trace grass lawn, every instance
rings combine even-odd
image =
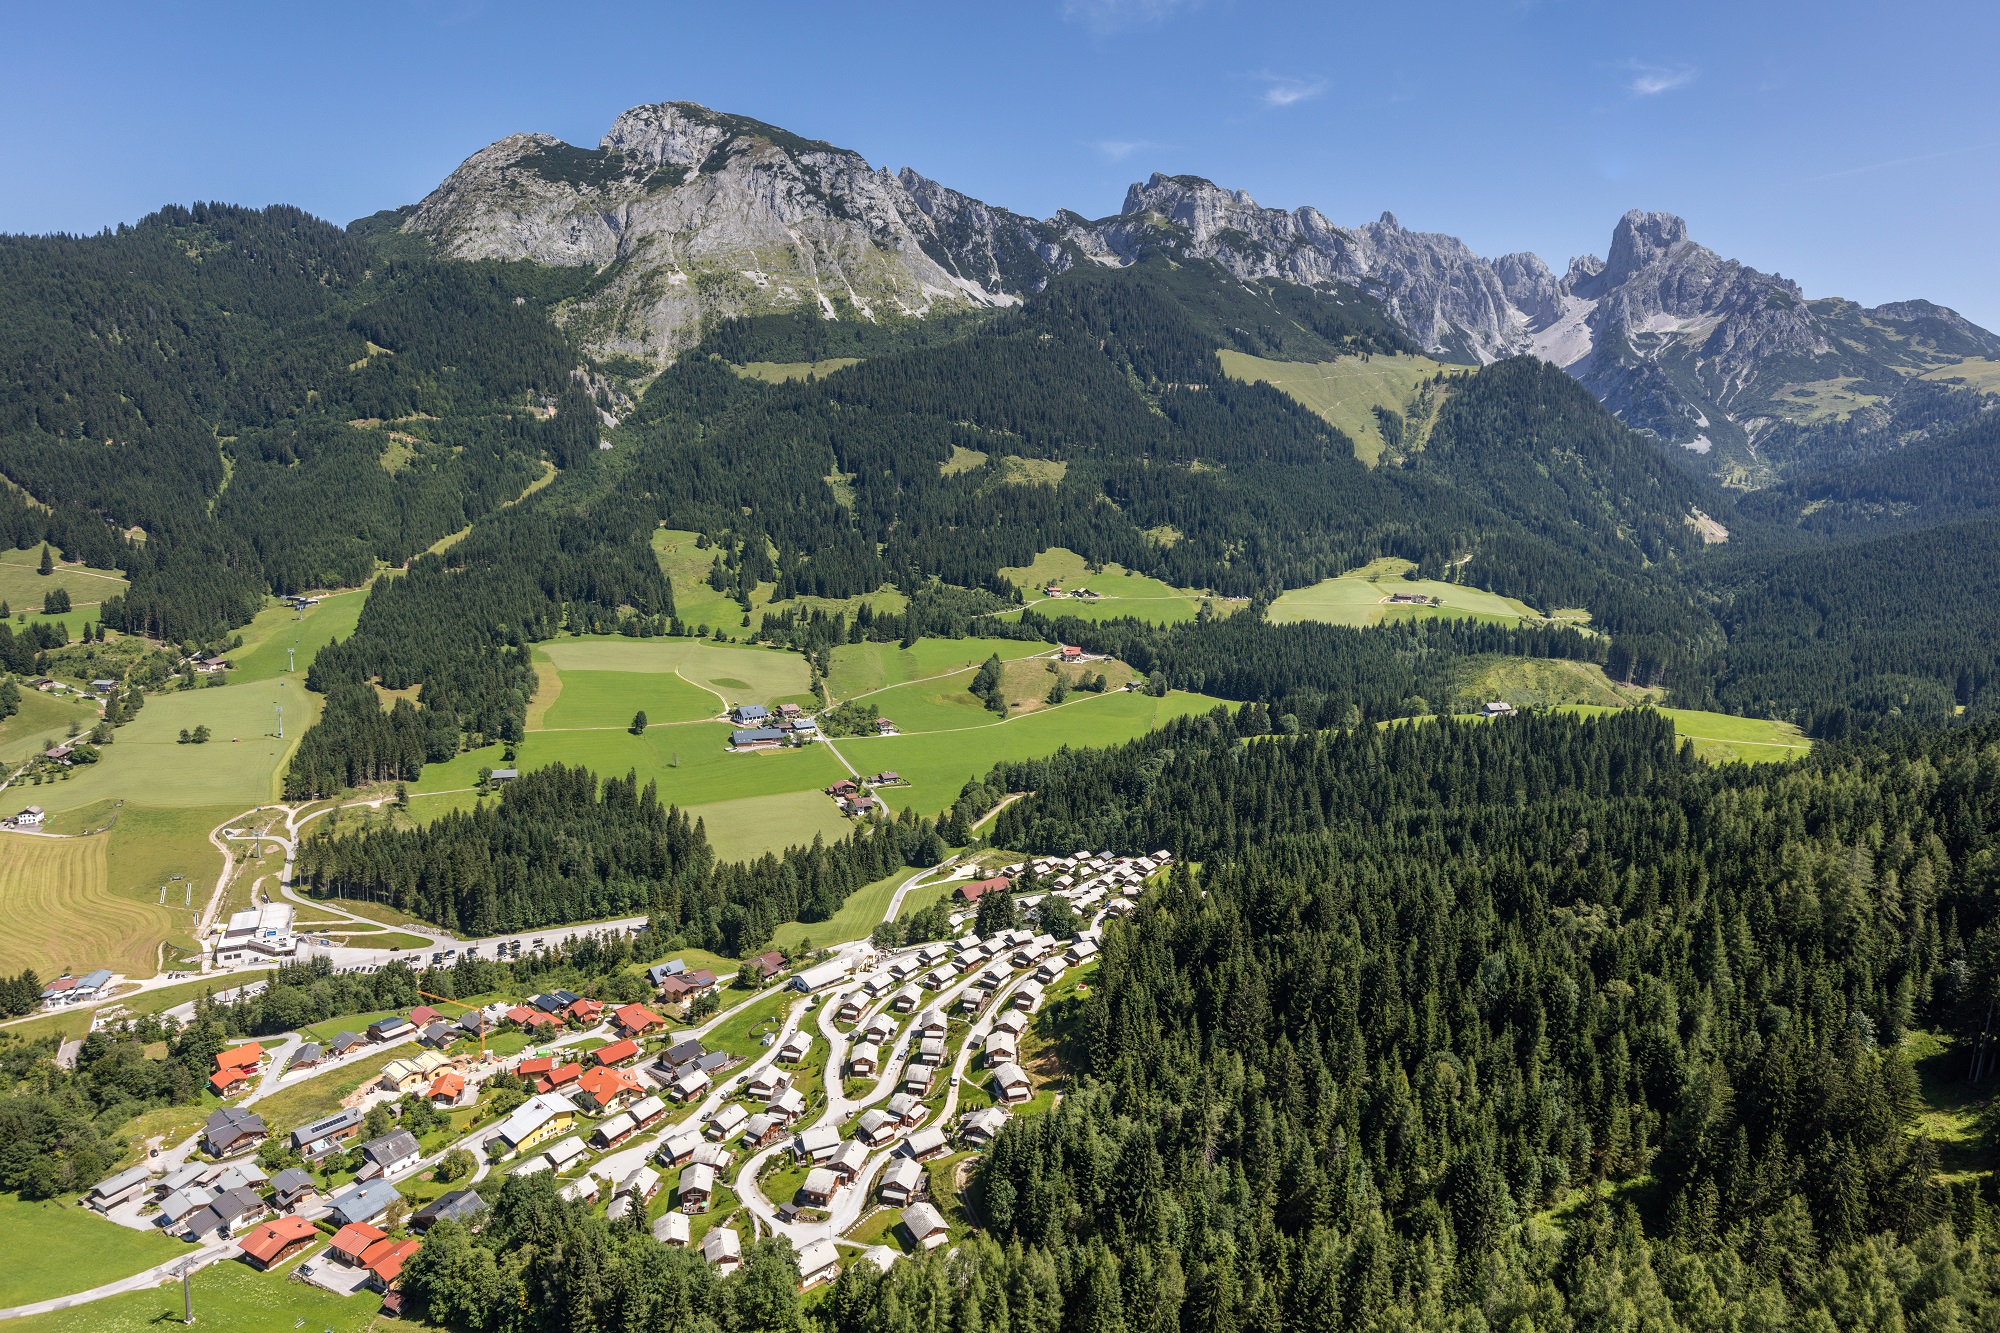
[[[1268,619],[1277,624],[1306,621],[1365,627],[1391,620],[1452,616],[1512,625],[1542,618],[1524,603],[1471,587],[1432,580],[1411,580],[1402,576],[1415,565],[1390,556],[1311,587],[1287,591],[1269,606]],[[1441,606],[1387,605],[1391,593],[1411,593],[1439,599]]]
[[[279,1329],[358,1333],[375,1326],[381,1298],[366,1291],[344,1299],[303,1282],[287,1281],[296,1259],[272,1273],[257,1273],[241,1262],[224,1261],[196,1272],[191,1282],[198,1328],[226,1333],[264,1333]],[[63,1311],[24,1318],[9,1323],[10,1333],[147,1333],[167,1325],[179,1326],[183,1306],[178,1283],[148,1291],[131,1293]],[[190,1247],[169,1241],[182,1253]]]
[[[1980,1119],[1990,1098],[1979,1094],[1964,1082],[1969,1056],[1948,1037],[1921,1030],[1907,1032],[1902,1045],[1917,1074],[1924,1107],[1918,1117],[1917,1128],[1937,1144],[1942,1177],[1956,1185],[1971,1184],[1992,1173],[1997,1157],[1981,1128]]]
[[[677,616],[687,625],[725,628],[726,632],[737,633],[744,611],[732,594],[713,590],[706,581],[719,550],[713,547],[700,548],[696,532],[661,528],[653,533],[651,544],[663,573],[670,581]],[[752,617],[756,616],[775,590],[775,584],[765,582],[752,593]]]
[[[714,719],[721,710],[714,694],[671,673],[579,670],[558,673],[549,665],[537,667],[543,678],[543,689],[556,691],[539,720],[537,730],[624,729],[630,726],[635,712],[644,710],[651,725]]]
[[[37,573],[42,547],[37,545],[24,550],[8,549],[0,552],[0,600],[6,601],[12,611],[40,611],[47,593],[58,587],[67,590],[75,607],[93,606],[112,596],[122,596],[130,585],[119,571],[90,569],[81,564],[58,564],[50,575],[44,576]]]
[[[847,1232],[843,1238],[867,1246],[883,1244],[903,1254],[913,1253],[916,1247],[908,1241],[907,1234],[900,1225],[902,1209],[893,1206],[878,1205],[863,1214],[854,1227]]]
[[[69,725],[73,722],[86,732],[101,716],[94,706],[79,699],[23,688],[19,710],[12,716],[0,722],[0,760],[12,765],[67,738]]]
[[[1696,710],[1660,708],[1656,710],[1673,722],[1678,737],[1694,741],[1698,756],[1711,762],[1772,762],[1805,756],[1812,744],[1793,724]],[[1592,715],[1611,710],[1590,706],[1567,706],[1560,711]]]
[[[387,1064],[397,1059],[414,1057],[422,1049],[407,1043],[373,1053],[357,1061],[283,1089],[254,1104],[254,1111],[263,1116],[272,1134],[281,1133],[340,1109],[342,1099],[376,1079]]]
[[[9,813],[32,801],[56,813],[104,800],[122,800],[134,805],[174,807],[233,805],[237,811],[275,800],[280,772],[299,738],[318,716],[322,696],[305,690],[302,682],[282,678],[150,696],[139,715],[117,731],[114,743],[104,749],[100,761],[81,770],[73,780],[43,786],[10,789]],[[202,746],[178,744],[178,732],[206,724],[214,739]],[[276,706],[284,706],[285,739],[278,740]]]
[[[28,1303],[86,1289],[136,1273],[187,1254],[189,1246],[158,1234],[141,1232],[116,1225],[75,1204],[55,1201],[28,1202],[13,1194],[0,1194],[0,1253],[12,1257],[0,1267],[0,1307]],[[78,1328],[103,1326],[78,1324]]]
[[[801,655],[783,650],[716,644],[688,638],[639,639],[616,636],[555,639],[538,647],[537,654],[561,671],[591,671],[674,674],[718,697],[714,713],[739,703],[771,703],[790,698],[809,701],[810,675],[808,664]],[[629,711],[621,721],[630,721]]]
[[[827,686],[836,699],[843,700],[919,680],[975,668],[995,653],[1005,661],[1051,651],[1048,644],[1021,640],[972,638],[954,640],[925,638],[904,649],[896,643],[867,643],[835,646]]]
[[[779,926],[773,935],[770,947],[790,955],[808,938],[816,948],[867,937],[881,921],[896,888],[916,872],[909,868],[903,868],[884,878],[852,892],[832,917],[820,922],[789,922]],[[915,898],[918,891],[913,891],[909,898]]]
[[[795,993],[774,986],[770,992],[731,1017],[700,1039],[708,1050],[724,1050],[747,1060],[762,1052],[761,1037],[780,1030],[790,1000],[798,998]],[[724,990],[724,1008],[736,1001],[739,992]]]
[[[1127,692],[1099,695],[1072,695],[1068,703],[1000,724],[974,724],[961,730],[860,738],[839,742],[844,753],[863,773],[895,768],[909,785],[882,789],[878,794],[895,808],[912,807],[921,813],[933,813],[948,807],[968,779],[984,776],[996,762],[1046,756],[1067,745],[1074,747],[1110,745],[1133,739],[1177,717],[1207,712],[1223,702],[1206,696],[1175,691],[1162,698]]]
[[[1113,562],[1092,574],[1082,556],[1066,548],[1058,547],[1042,552],[1030,566],[1002,568],[999,574],[1022,590],[1030,607],[1051,618],[1069,615],[1087,620],[1130,616],[1157,623],[1193,621],[1206,595],[1196,590],[1176,589],[1156,579],[1131,572]],[[1096,599],[1044,598],[1041,590],[1055,582],[1071,593],[1086,589],[1101,595]]]
[[[244,646],[227,654],[233,665],[228,676],[232,684],[246,684],[283,677],[288,673],[287,649],[294,649],[292,673],[300,680],[320,649],[336,638],[351,638],[368,591],[364,588],[329,595],[300,613],[288,605],[275,604],[261,611],[242,631]]]
[[[854,826],[818,788],[797,792],[751,797],[686,807],[688,816],[704,820],[709,843],[722,861],[751,861],[776,846],[809,845],[817,834],[830,843],[850,835]]]
[[[797,1162],[791,1154],[779,1153],[768,1160],[765,1172],[757,1182],[769,1202],[776,1207],[794,1201],[811,1167]]]
[[[1356,457],[1373,468],[1387,446],[1373,409],[1379,406],[1403,414],[1416,395],[1420,383],[1442,370],[1449,374],[1465,373],[1467,368],[1446,365],[1421,356],[1375,356],[1318,363],[1277,362],[1223,349],[1218,353],[1225,375],[1243,382],[1266,382],[1336,427],[1352,439]]]

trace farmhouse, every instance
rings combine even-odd
[[[664,1019],[642,1004],[628,1004],[613,1011],[612,1018],[620,1033],[628,1039],[637,1037],[667,1025]]]
[[[1489,701],[1482,706],[1481,716],[1487,718],[1505,717],[1514,716],[1518,711],[1514,705],[1505,701]]]
[[[246,1091],[261,1066],[263,1052],[260,1043],[252,1042],[219,1052],[214,1056],[215,1070],[209,1080],[211,1088],[220,1096],[230,1096]]]
[[[769,951],[756,956],[750,960],[761,978],[767,980],[783,970],[786,960],[782,953],[775,951]]]
[[[628,1038],[611,1043],[591,1053],[591,1062],[600,1067],[624,1067],[641,1058],[643,1052],[637,1043]]]
[[[577,1093],[584,1107],[595,1114],[603,1114],[617,1110],[642,1096],[645,1090],[636,1076],[628,1070],[607,1066],[593,1069],[582,1075],[577,1083]]]
[[[739,751],[762,750],[778,748],[786,738],[786,732],[774,727],[741,728],[732,732],[731,745],[733,749]]]
[[[1010,882],[1005,876],[995,876],[965,883],[957,888],[954,896],[969,904],[976,903],[986,894],[994,892],[1005,892],[1012,887]]]
[[[731,719],[741,725],[762,724],[770,715],[769,709],[763,705],[751,704],[740,704],[733,708],[729,715]]]
[[[842,980],[849,974],[850,961],[844,957],[833,959],[802,971],[794,976],[788,984],[792,989],[806,993],[811,993],[835,984]]]

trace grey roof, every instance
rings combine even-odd
[[[731,1057],[727,1051],[713,1051],[702,1055],[695,1063],[703,1072],[712,1074],[730,1062]]]
[[[105,1197],[113,1196],[123,1193],[141,1183],[150,1179],[150,1173],[145,1166],[139,1165],[122,1171],[98,1183],[91,1191],[94,1196]]]
[[[244,1136],[265,1134],[266,1126],[261,1116],[237,1107],[223,1107],[212,1113],[204,1122],[204,1137],[212,1143],[227,1143]]]
[[[736,707],[734,711],[738,719],[746,721],[762,718],[769,715],[769,709],[763,705],[751,704],[741,704]]]
[[[931,1203],[920,1202],[903,1209],[901,1221],[914,1237],[920,1239],[927,1235],[946,1228],[942,1215]]]
[[[329,1045],[329,1049],[335,1055],[343,1054],[363,1040],[361,1036],[351,1032],[343,1031],[337,1035]]]
[[[330,1201],[330,1212],[337,1222],[343,1224],[359,1221],[368,1221],[381,1214],[400,1195],[394,1185],[385,1180],[378,1179],[354,1186]]]
[[[170,1224],[177,1222],[210,1203],[216,1193],[204,1186],[194,1185],[170,1193],[161,1203],[159,1212],[162,1219]]]
[[[281,1171],[271,1182],[275,1194],[282,1199],[288,1199],[303,1192],[314,1191],[317,1187],[312,1177],[300,1168],[292,1167]]]
[[[298,1067],[307,1066],[318,1063],[323,1057],[323,1047],[317,1043],[308,1042],[302,1044],[291,1060],[289,1067]]]
[[[200,1235],[231,1228],[244,1218],[265,1211],[266,1207],[261,1197],[252,1189],[242,1187],[218,1196],[189,1220],[186,1228],[193,1234]]]
[[[291,1139],[294,1146],[303,1146],[360,1124],[364,1118],[364,1113],[359,1107],[349,1107],[293,1131]]]
[[[706,1053],[700,1041],[693,1039],[688,1039],[674,1044],[667,1049],[663,1057],[668,1064],[675,1066],[697,1059]]]
[[[738,729],[732,733],[731,745],[750,744],[783,739],[786,733],[776,728],[758,728]]]
[[[440,1197],[417,1212],[412,1219],[413,1228],[422,1232],[439,1220],[467,1221],[488,1211],[488,1203],[473,1189],[465,1188],[452,1191]]]
[[[415,1136],[407,1130],[398,1130],[363,1144],[362,1151],[367,1159],[381,1166],[412,1156],[421,1155],[421,1147]]]

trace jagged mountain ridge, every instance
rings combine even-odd
[[[688,102],[662,102],[622,113],[592,151],[540,134],[513,134],[475,153],[417,206],[403,225],[459,259],[516,259],[600,269],[600,280],[560,314],[591,350],[664,367],[717,318],[817,306],[826,316],[873,319],[1013,304],[1079,262],[1123,266],[1157,250],[1212,260],[1242,278],[1360,289],[1431,354],[1478,364],[1528,352],[1566,368],[1631,425],[1707,456],[1716,471],[1754,482],[1771,474],[1754,452],[1760,431],[1876,410],[1909,374],[1936,371],[1969,357],[2000,357],[2000,339],[1943,307],[1916,300],[1867,309],[1842,299],[1808,300],[1795,282],[1725,258],[1689,239],[1685,222],[1672,214],[1631,211],[1617,223],[1606,258],[1578,257],[1561,277],[1528,252],[1484,259],[1452,235],[1409,231],[1390,213],[1359,227],[1338,226],[1314,208],[1276,209],[1197,177],[1155,175],[1130,187],[1119,214],[1094,220],[1066,211],[1038,220],[983,202],[910,170],[875,169],[857,153]]]

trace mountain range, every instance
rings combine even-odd
[[[1040,220],[985,203],[910,170],[875,169],[857,153],[684,101],[628,109],[591,150],[542,134],[512,134],[475,153],[422,201],[396,215],[404,231],[432,240],[448,258],[516,260],[595,270],[595,279],[560,312],[582,344],[601,357],[634,359],[642,372],[665,367],[720,318],[810,308],[830,319],[878,321],[1016,304],[1080,263],[1125,267],[1152,253],[1211,260],[1238,277],[1364,293],[1433,358],[1476,365],[1528,353],[1562,366],[1632,426],[1687,450],[1726,482],[1761,485],[1783,468],[1761,444],[1833,424],[1886,425],[1914,383],[1976,384],[2000,357],[2000,338],[1945,307],[1914,299],[1869,308],[1840,298],[1809,299],[1795,282],[1724,257],[1692,240],[1681,217],[1633,210],[1617,221],[1605,257],[1574,257],[1560,276],[1531,252],[1484,258],[1453,236],[1406,230],[1390,212],[1360,226],[1340,226],[1311,206],[1284,211],[1197,177],[1155,175],[1131,186],[1118,215],[1092,220],[1066,210]]]

